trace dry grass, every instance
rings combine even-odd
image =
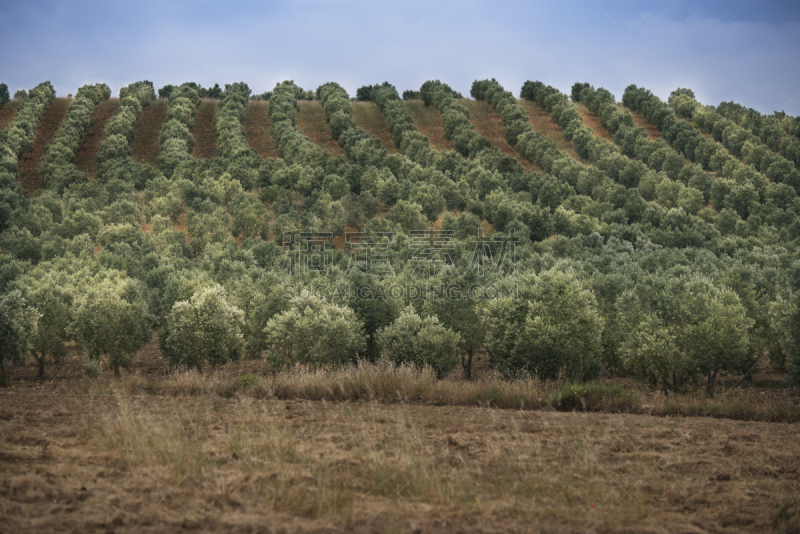
[[[277,158],[278,156],[274,141],[270,134],[269,101],[250,101],[248,107],[243,125],[248,144],[263,158]]]
[[[798,521],[791,507],[800,489],[798,426],[692,418],[657,418],[641,415],[590,414],[405,404],[387,405],[368,401],[344,402],[267,400],[239,394],[227,399],[211,394],[178,398],[132,394],[124,382],[79,380],[56,390],[28,391],[17,389],[0,392],[0,501],[5,527],[14,532],[55,530],[160,532],[187,529],[252,533],[256,525],[268,524],[272,532],[526,532],[543,530],[560,532],[771,531],[777,521]]]
[[[14,116],[19,109],[21,104],[19,101],[11,100],[1,107],[0,108],[0,130],[5,129],[8,125],[12,121]]]
[[[134,138],[131,144],[132,158],[139,163],[148,163],[153,166],[157,166],[157,159],[160,154],[160,148],[159,139],[162,127],[168,112],[168,102],[165,100],[156,100],[142,110],[142,114],[135,125]]]
[[[478,133],[489,139],[494,147],[506,154],[515,158],[521,163],[526,170],[531,171],[539,170],[534,163],[523,157],[512,147],[508,143],[505,138],[505,129],[501,118],[491,107],[487,102],[468,99],[461,99],[457,102],[469,109],[472,123],[475,127]]]
[[[567,153],[575,160],[584,163],[580,158],[576,151],[572,142],[565,139],[563,135],[563,129],[548,115],[546,111],[533,102],[529,100],[522,99],[517,101],[528,113],[529,119],[535,130],[540,132],[556,143],[559,148]]]
[[[441,114],[431,106],[425,106],[423,100],[413,100],[404,102],[409,113],[412,117],[421,133],[428,136],[432,146],[438,150],[453,150],[453,146],[451,142],[444,137],[443,123]]]
[[[19,183],[29,196],[41,186],[41,176],[39,169],[44,152],[46,147],[55,136],[60,128],[63,119],[73,99],[57,98],[43,111],[32,146],[26,152],[18,162]]]
[[[629,109],[624,107],[621,103],[617,103],[617,107],[622,110],[626,110],[630,112],[633,117],[635,124],[643,128],[651,140],[655,140],[662,137],[660,132],[640,113]]]
[[[92,179],[96,172],[96,164],[95,160],[100,143],[103,139],[105,128],[105,124],[114,114],[119,104],[119,99],[115,98],[102,102],[95,107],[92,124],[85,134],[81,147],[76,155],[76,166],[79,170],[87,173]]]
[[[194,120],[192,134],[196,143],[192,155],[198,159],[206,159],[218,156],[216,134],[214,130],[214,118],[219,109],[219,101],[204,99],[201,102]]]
[[[375,103],[371,102],[352,102],[353,119],[356,125],[362,127],[380,140],[383,146],[392,153],[399,153],[399,149],[394,146],[388,127],[388,122]]]
[[[302,133],[308,137],[317,145],[327,150],[335,156],[344,154],[343,150],[333,138],[324,117],[324,111],[320,101],[301,101],[298,119],[298,127]]]

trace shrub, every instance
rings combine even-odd
[[[460,335],[440,324],[438,318],[432,315],[424,318],[419,317],[412,306],[408,306],[392,324],[378,331],[376,335],[378,344],[384,356],[396,363],[409,363],[421,368],[425,366],[430,366],[440,379],[448,374],[459,362],[458,348],[461,339]]]
[[[215,366],[240,359],[244,346],[242,331],[244,326],[243,311],[227,303],[227,295],[219,285],[199,290],[193,294],[190,300],[176,302],[167,318],[166,326],[162,333],[162,349],[172,366],[184,365],[190,368],[202,368],[205,363]]]
[[[342,306],[338,306],[312,294],[305,291],[291,300],[291,308],[269,320],[265,329],[267,351],[266,362],[275,368],[297,363],[315,366],[330,365],[339,365],[356,361],[365,348],[365,340],[362,323],[358,320],[353,310]]]

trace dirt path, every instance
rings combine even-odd
[[[505,138],[505,132],[503,123],[501,118],[491,107],[487,102],[468,99],[462,99],[457,102],[468,108],[471,116],[471,121],[479,133],[490,140],[493,146],[497,148],[504,153],[517,159],[523,166],[526,170],[531,171],[537,170],[536,165],[526,158],[522,157],[514,148],[509,145]]]
[[[216,135],[214,129],[214,118],[219,109],[219,105],[218,101],[203,100],[200,104],[197,114],[194,120],[192,133],[196,143],[192,155],[198,159],[206,159],[218,156]]]
[[[662,137],[661,133],[640,113],[626,108],[619,102],[617,105],[619,109],[629,111],[633,117],[635,124],[643,128],[651,140],[655,140]]]
[[[404,101],[410,115],[411,115],[421,133],[428,136],[431,144],[436,150],[453,150],[453,144],[444,137],[444,132],[442,118],[441,114],[431,106],[425,106],[423,101],[419,100]]]
[[[344,154],[344,152],[337,142],[332,137],[329,127],[325,121],[323,108],[319,101],[300,101],[300,110],[298,118],[298,127],[302,133],[308,137],[317,145],[327,150],[331,153],[336,156]]]
[[[616,144],[610,132],[603,126],[599,117],[582,104],[576,103],[576,106],[582,119],[584,125],[591,129],[594,134],[616,146]]]
[[[18,162],[19,183],[29,196],[41,186],[41,176],[39,172],[39,168],[46,146],[55,136],[60,128],[63,119],[72,100],[64,98],[56,98],[43,112],[32,146],[26,152]]]
[[[369,132],[381,141],[383,147],[393,153],[399,153],[399,149],[394,146],[388,127],[388,122],[375,103],[371,102],[352,102],[353,118],[355,123]]]
[[[100,143],[104,137],[105,125],[108,120],[113,116],[119,104],[119,99],[114,98],[96,105],[93,115],[93,123],[85,134],[81,147],[76,156],[76,166],[79,170],[87,173],[91,179],[96,171],[96,164],[95,160]]]
[[[274,141],[270,134],[269,102],[265,101],[251,101],[248,106],[243,126],[248,143],[262,158],[276,158],[278,157]]]
[[[572,142],[566,140],[563,136],[563,130],[560,125],[553,120],[547,113],[547,112],[532,101],[523,99],[518,101],[521,106],[528,112],[530,122],[533,124],[535,130],[541,132],[557,144],[557,146],[563,150],[576,160],[583,163],[576,151]]]
[[[142,114],[135,124],[134,138],[131,144],[132,158],[139,163],[148,163],[155,167],[157,164],[157,159],[160,154],[160,150],[159,137],[168,112],[168,102],[165,100],[156,100],[142,110]]]
[[[0,130],[5,129],[12,120],[17,111],[19,110],[21,103],[16,101],[10,101],[0,108]]]

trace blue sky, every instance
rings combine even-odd
[[[191,80],[206,86],[245,80],[256,93],[270,90],[279,80],[292,79],[308,90],[328,81],[340,82],[353,95],[358,86],[390,80],[399,90],[417,89],[425,80],[439,78],[467,95],[473,80],[494,77],[517,95],[525,80],[539,80],[567,92],[576,80],[608,88],[620,99],[625,87],[631,83],[648,88],[665,99],[675,87],[692,87],[701,102],[715,105],[731,99],[766,113],[781,109],[800,116],[800,2],[650,0],[646,1],[566,0],[552,2],[421,0],[390,2],[375,0],[190,1],[126,0],[83,1],[41,0],[21,2],[0,2],[0,42],[5,52],[0,68],[0,82],[7,83],[12,92],[50,79],[61,97],[85,83],[106,82],[115,89],[142,78],[152,80],[157,87]]]

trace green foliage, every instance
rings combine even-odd
[[[502,374],[509,378],[521,375],[533,375],[543,379],[555,379],[562,375],[571,381],[584,381],[597,375],[600,369],[600,351],[604,321],[599,313],[594,295],[581,284],[574,273],[551,270],[540,274],[526,273],[515,278],[519,294],[517,299],[500,299],[487,303],[483,318],[486,324],[486,349]]]
[[[8,87],[6,83],[0,83],[0,107],[4,106],[5,104],[9,102],[10,98]]]
[[[135,355],[152,337],[152,319],[148,310],[145,290],[142,283],[126,277],[111,277],[91,282],[75,301],[68,332],[86,352],[89,359],[97,361],[106,355],[109,364],[118,377],[121,369],[128,369]]]
[[[16,364],[24,362],[32,349],[36,338],[39,313],[36,309],[28,304],[19,290],[13,290],[0,297],[0,387],[7,386],[4,363],[7,361]]]
[[[412,364],[418,367],[429,366],[436,372],[437,376],[441,378],[448,374],[458,363],[458,346],[461,339],[460,335],[440,324],[437,316],[427,316],[421,319],[412,306],[408,306],[392,324],[378,331],[376,335],[378,344],[384,356],[399,364],[403,363]]]
[[[296,364],[305,364],[313,366],[340,365],[356,361],[365,348],[365,340],[362,323],[358,320],[352,309],[336,305],[308,292],[303,292],[291,300],[289,309],[269,320],[265,329],[267,351],[266,360],[269,365],[275,368]]]
[[[258,385],[260,381],[260,376],[253,374],[245,374],[237,379],[235,383],[235,388],[239,390],[243,390]]]
[[[225,291],[219,285],[194,292],[190,300],[176,302],[167,318],[165,327],[161,335],[162,350],[172,366],[185,366],[189,368],[202,368],[206,363],[213,367],[241,359],[244,346],[244,339],[242,333],[244,325],[244,315],[241,310],[229,304]]]

